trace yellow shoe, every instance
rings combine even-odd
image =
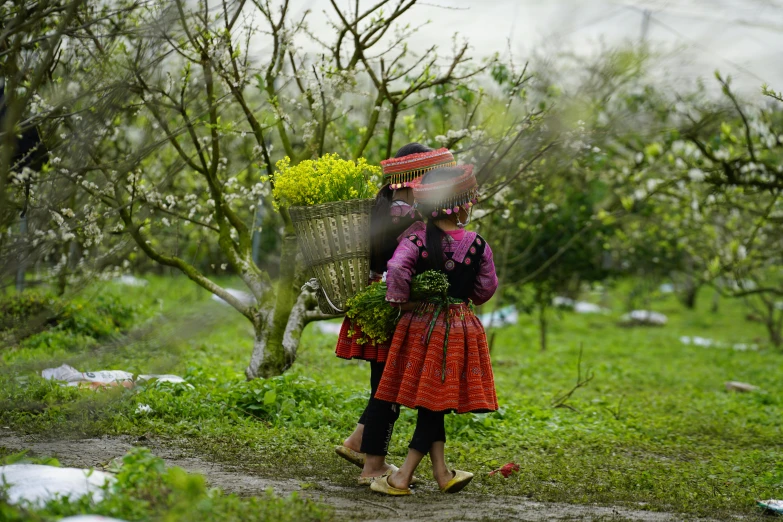
[[[369,486],[373,480],[380,477],[361,477],[361,475],[358,479],[358,485],[363,486]],[[395,465],[389,464],[390,468],[383,475],[387,475],[397,471],[398,469]],[[418,485],[420,481],[417,476],[413,476],[410,485],[412,487]]]
[[[364,467],[366,455],[363,453],[357,452],[353,450],[342,445],[340,445],[335,447],[335,451],[337,455],[341,457],[355,465],[361,468]]]
[[[380,476],[371,477],[361,477],[361,475],[358,479],[358,485],[363,486],[370,486],[374,479],[380,478]],[[381,476],[386,476],[397,471],[398,469],[396,466],[389,464],[390,467]]]
[[[452,470],[454,477],[440,490],[444,493],[457,493],[470,483],[474,476],[472,473],[459,470]]]
[[[413,494],[410,488],[401,489],[391,486],[388,481],[389,474],[377,478],[371,482],[370,487],[371,490],[377,492],[392,496],[404,496]]]

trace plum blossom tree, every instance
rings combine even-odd
[[[261,266],[253,256],[253,242],[259,231],[259,207],[270,209],[270,184],[261,179],[274,173],[274,161],[284,155],[294,163],[332,150],[352,159],[368,155],[378,161],[414,131],[422,141],[435,141],[428,122],[412,130],[408,113],[438,109],[445,144],[460,150],[488,164],[512,155],[520,158],[541,146],[520,136],[538,126],[540,109],[530,110],[519,95],[514,118],[499,124],[484,103],[485,97],[473,80],[494,66],[494,59],[478,64],[469,60],[467,43],[458,43],[444,60],[434,47],[417,56],[403,44],[413,29],[398,22],[415,6],[415,0],[381,1],[364,10],[357,5],[344,11],[334,2],[329,17],[333,40],[313,34],[308,24],[309,11],[294,16],[288,1],[246,0],[190,3],[151,1],[132,18],[137,30],[93,52],[101,76],[114,79],[101,96],[86,97],[74,105],[82,120],[62,122],[58,161],[50,162],[50,180],[66,180],[86,202],[79,228],[93,244],[106,244],[116,251],[127,241],[153,262],[180,271],[198,285],[223,299],[253,324],[255,346],[245,373],[248,378],[273,376],[287,370],[295,360],[301,332],[307,323],[326,317],[317,310],[315,294],[301,283],[306,279],[287,209],[282,207],[277,221],[281,247],[275,267]],[[195,235],[216,246],[220,260],[211,272],[184,255],[186,242]],[[238,275],[251,296],[244,299],[222,287],[212,275],[223,271]],[[305,39],[322,46],[322,54],[306,53],[301,46]],[[524,73],[515,80],[518,88],[529,78]],[[58,212],[59,219],[68,224],[68,212]]]

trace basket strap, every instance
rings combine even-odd
[[[330,299],[328,295],[321,286],[317,278],[312,278],[304,284],[301,289],[309,288],[314,291],[320,291],[328,303],[332,308],[335,312],[340,314],[345,313],[346,310],[341,309],[334,305],[334,304]]]

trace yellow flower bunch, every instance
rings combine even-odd
[[[273,194],[276,208],[285,207],[315,205],[330,202],[373,197],[377,188],[376,182],[381,173],[380,167],[368,164],[366,159],[362,158],[355,162],[341,159],[337,153],[331,153],[314,160],[305,160],[296,165],[291,165],[290,158],[286,157],[276,163],[276,171],[271,179],[273,183]]]

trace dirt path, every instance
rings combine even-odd
[[[165,460],[168,466],[179,466],[190,472],[205,475],[210,485],[242,496],[258,495],[270,488],[279,494],[286,495],[295,491],[301,495],[332,506],[338,520],[389,521],[408,521],[417,520],[437,522],[507,520],[536,521],[567,520],[613,521],[626,520],[657,522],[684,520],[684,516],[667,513],[657,513],[618,507],[533,502],[521,497],[473,494],[468,491],[452,496],[441,495],[433,486],[420,487],[412,498],[386,498],[373,493],[364,488],[353,488],[327,484],[315,485],[292,479],[281,480],[257,476],[225,465],[187,456],[182,449],[160,444],[153,440],[135,440],[129,437],[107,437],[99,439],[67,440],[38,440],[7,433],[0,433],[0,446],[15,451],[28,450],[35,455],[57,457],[64,466],[101,468],[115,458],[123,455],[135,445],[144,445]]]

